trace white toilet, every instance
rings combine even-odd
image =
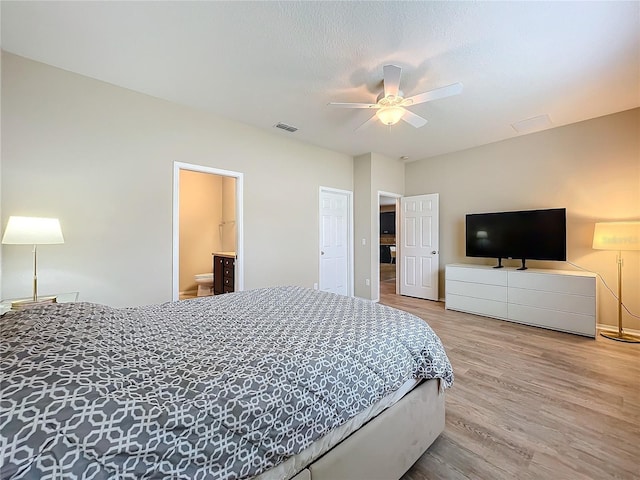
[[[205,273],[201,274],[195,274],[194,278],[197,285],[197,296],[200,297],[205,296],[209,296],[213,294],[213,273]]]

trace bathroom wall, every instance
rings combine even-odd
[[[219,251],[223,249],[219,231],[223,218],[222,198],[223,190],[223,177],[216,175],[186,170],[180,170],[180,196],[179,200],[180,218],[179,252],[180,256],[179,271],[179,293],[196,293],[197,286],[194,280],[194,275],[202,273],[208,273],[212,271],[212,252]]]
[[[236,193],[236,179],[232,177],[222,177],[222,190],[221,194],[222,214],[222,224],[219,228],[219,234],[222,252],[237,251]]]

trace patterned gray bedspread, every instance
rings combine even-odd
[[[413,378],[440,378],[446,388],[454,381],[451,366],[438,337],[424,321],[407,313],[367,301],[295,287],[278,287],[136,308],[116,309],[90,303],[54,304],[5,315],[0,321],[2,396],[0,404],[1,478],[174,479],[241,479],[253,477],[286,459]]]

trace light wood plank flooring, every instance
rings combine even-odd
[[[599,337],[595,340],[575,335],[557,332],[446,310],[444,304],[394,295],[391,280],[381,283],[381,303],[411,312],[426,320],[441,338],[454,368],[455,378],[454,386],[446,392],[446,430],[401,480],[512,479],[564,479],[571,480],[640,479],[640,346],[612,341]]]

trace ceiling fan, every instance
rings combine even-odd
[[[400,77],[402,69],[394,65],[384,65],[383,70],[383,81],[384,91],[379,94],[375,103],[328,103],[329,106],[344,108],[359,108],[376,109],[375,114],[357,129],[364,127],[378,119],[383,123],[390,126],[395,124],[402,120],[417,128],[424,126],[428,122],[424,118],[406,109],[406,107],[462,93],[463,86],[460,82],[434,89],[408,98],[403,98],[403,92],[399,90]]]

